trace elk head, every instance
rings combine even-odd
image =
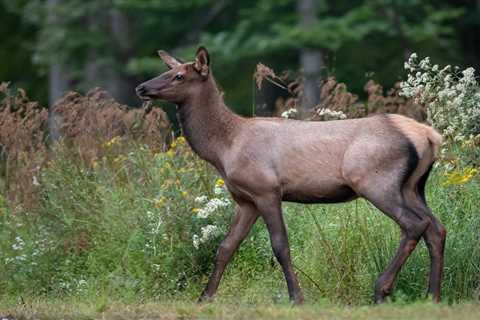
[[[159,76],[140,84],[135,90],[140,99],[145,100],[162,99],[173,103],[180,104],[184,103],[187,99],[201,93],[204,85],[210,74],[209,63],[209,55],[207,50],[203,47],[199,47],[197,51],[196,57],[194,62],[183,63],[166,52],[162,50],[158,51],[159,56],[167,66],[170,69]]]

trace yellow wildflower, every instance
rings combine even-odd
[[[480,134],[475,136],[474,136],[466,140],[461,144],[461,148],[472,148],[477,146],[480,142]]]
[[[156,208],[160,208],[163,207],[166,202],[167,199],[166,198],[162,196],[162,197],[158,198],[160,199],[155,199],[154,201],[154,205]]]
[[[120,140],[120,137],[118,136],[113,137],[111,140],[107,141],[109,142],[104,143],[104,147],[111,147],[116,144],[118,144]]]
[[[126,158],[126,157],[122,155],[118,155],[120,156],[115,157],[113,161],[115,163],[123,162]]]
[[[449,158],[451,159],[446,159],[447,162],[453,165],[456,165],[458,162],[458,158]]]
[[[176,153],[172,150],[174,149],[169,149],[166,153],[167,156],[171,158],[173,158],[175,154]]]
[[[200,211],[202,209],[197,208],[193,208],[192,211],[194,213],[196,213]]]
[[[446,173],[445,175],[447,179],[446,180],[444,184],[445,185],[459,185],[464,184],[471,180],[474,176],[478,174],[478,170],[476,168],[470,167],[466,167],[466,168],[453,171],[454,172]]]
[[[185,144],[186,140],[183,136],[181,136],[176,139],[176,143],[180,145]]]
[[[215,185],[218,187],[222,187],[225,183],[223,179],[220,178],[216,180]]]
[[[182,191],[181,194],[184,198],[185,197],[188,195],[188,192],[186,191]]]

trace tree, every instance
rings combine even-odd
[[[133,89],[138,82],[160,72],[162,65],[156,55],[157,49],[166,49],[181,57],[192,57],[196,46],[200,43],[207,46],[212,55],[215,73],[226,90],[228,104],[245,107],[236,109],[245,114],[251,114],[252,76],[256,63],[260,61],[273,66],[277,70],[289,69],[296,70],[301,69],[299,62],[308,60],[319,65],[304,68],[305,76],[313,70],[312,76],[308,75],[306,88],[316,88],[319,76],[333,73],[356,93],[361,93],[365,82],[365,74],[374,71],[373,78],[387,87],[395,83],[406,53],[420,50],[441,62],[457,59],[456,64],[465,56],[459,52],[461,43],[468,52],[469,61],[474,61],[477,48],[470,33],[476,26],[475,18],[478,11],[472,1],[396,0],[246,0],[242,1],[220,0],[161,0],[104,0],[94,1],[66,0],[23,0],[13,1],[1,0],[3,5],[16,14],[23,24],[34,26],[34,32],[20,34],[31,49],[30,74],[43,77],[58,64],[69,69],[60,71],[68,77],[58,82],[63,85],[85,91],[97,84],[105,87],[120,101],[139,104],[134,95]],[[2,30],[10,30],[0,48],[19,36],[15,28],[2,26]],[[471,20],[454,20],[462,17],[457,3],[469,8],[467,16]],[[24,82],[29,90],[43,83]],[[308,3],[312,9],[301,11],[299,3]],[[54,13],[48,9],[48,3],[56,2]],[[51,16],[56,16],[60,23],[52,23]],[[17,74],[24,72],[21,64],[17,68]],[[308,52],[316,52],[307,60]],[[455,33],[458,24],[461,35]],[[300,21],[309,21],[307,26]]]
[[[308,115],[315,106],[318,105],[320,98],[319,90],[321,69],[323,65],[323,59],[321,50],[318,48],[305,47],[300,49],[300,67],[304,76],[302,100],[300,114],[302,118]],[[298,0],[298,9],[300,21],[300,24],[304,32],[308,32],[309,29],[313,27],[318,23],[317,14],[317,9],[316,0]]]
[[[55,141],[60,138],[60,133],[61,119],[59,115],[55,114],[53,108],[55,101],[62,97],[70,87],[70,81],[67,69],[65,65],[62,61],[56,59],[56,57],[52,55],[49,64],[49,72],[48,76],[49,88],[49,109],[48,118],[49,138]],[[57,13],[57,8],[59,4],[59,0],[48,0],[46,4],[48,15],[47,22],[50,27],[55,28],[63,28],[61,17]]]

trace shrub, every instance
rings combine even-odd
[[[47,110],[41,107],[37,102],[33,102],[29,100],[24,90],[20,89],[14,92],[9,88],[8,82],[0,84],[0,183],[0,192],[5,195],[8,199],[14,203],[29,206],[36,201],[36,192],[35,192],[39,168],[45,160],[46,148],[46,144]]]
[[[399,83],[385,93],[381,85],[370,80],[365,84],[364,89],[367,94],[367,100],[363,102],[359,100],[358,96],[348,91],[347,87],[344,83],[340,83],[333,77],[329,77],[319,85],[320,95],[320,103],[315,108],[307,120],[322,121],[351,118],[359,118],[378,113],[393,113],[402,114],[422,122],[426,120],[426,111],[424,106],[418,103],[413,99],[398,95],[401,89]],[[289,97],[285,99],[280,97],[277,101],[276,108],[273,115],[288,118],[296,118],[298,114],[297,109],[303,89],[301,77],[291,80],[289,73],[284,72],[281,76],[277,76],[272,69],[260,63],[257,66],[254,76],[258,90],[261,90],[263,81],[268,81],[279,87],[288,91]]]
[[[76,296],[86,298],[100,295],[129,300],[181,298],[195,299],[205,284],[212,269],[215,252],[229,225],[233,210],[232,201],[226,193],[222,182],[205,163],[195,156],[182,138],[175,140],[167,152],[158,152],[128,140],[115,138],[103,145],[103,156],[92,165],[81,161],[73,161],[70,148],[62,144],[57,145],[54,158],[40,171],[39,182],[41,200],[39,208],[13,212],[6,202],[0,199],[0,281],[3,295],[63,297]],[[397,226],[366,202],[359,200],[348,204],[311,206],[285,204],[284,209],[294,263],[309,302],[327,299],[335,303],[360,304],[370,302],[374,281],[395,253],[400,238]],[[471,299],[478,295],[478,272],[480,257],[480,239],[476,231],[480,226],[480,218],[475,210],[480,188],[476,179],[445,185],[442,171],[437,169],[433,172],[427,195],[433,210],[448,229],[444,291],[447,300]],[[261,300],[274,301],[288,299],[281,269],[274,259],[265,226],[261,222],[256,225],[228,268],[220,289],[219,299],[233,298],[251,302]],[[427,250],[420,244],[400,275],[396,293],[403,299],[412,300],[423,297],[429,264]],[[116,148],[125,152],[118,155]]]
[[[155,150],[166,150],[170,137],[170,125],[166,115],[160,108],[138,109],[132,109],[116,102],[101,88],[92,89],[85,97],[75,92],[69,92],[52,107],[61,119],[60,130],[62,137],[62,143],[69,146],[70,152],[75,153],[73,160],[93,163],[102,156],[103,144],[115,137],[119,139],[131,139],[140,144],[144,144]],[[11,202],[25,206],[32,207],[38,205],[38,182],[40,168],[55,154],[50,152],[49,147],[47,122],[48,114],[47,109],[34,102],[30,101],[23,90],[19,89],[15,92],[9,89],[8,84],[4,83],[0,85],[0,155],[0,178],[3,183],[0,190]],[[123,151],[117,148],[118,155]]]
[[[432,65],[429,56],[419,61],[417,54],[413,53],[405,64],[405,68],[408,72],[408,80],[401,83],[401,94],[406,97],[414,98],[416,102],[425,106],[428,111],[428,119],[431,124],[440,131],[447,141],[442,151],[447,169],[451,170],[463,166],[480,166],[480,155],[478,148],[480,144],[480,87],[475,77],[475,71],[472,67],[461,71],[459,67]],[[456,161],[457,157],[461,161]]]
[[[195,156],[182,137],[175,140],[167,152],[160,152],[130,140],[115,137],[102,146],[100,152],[103,156],[92,164],[80,161],[66,144],[60,143],[54,148],[55,156],[41,170],[39,175],[40,205],[35,209],[2,212],[0,223],[0,272],[5,275],[0,281],[4,293],[58,296],[97,294],[102,291],[121,297],[161,297],[188,294],[204,284],[213,265],[213,260],[218,243],[227,230],[233,210],[232,204],[223,184],[206,164]],[[248,245],[242,251],[253,259],[258,259],[258,247]]]
[[[83,160],[88,162],[101,157],[102,145],[116,137],[133,140],[140,144],[144,144],[155,150],[163,151],[167,149],[171,134],[170,123],[165,112],[159,108],[145,108],[137,109],[122,105],[109,96],[107,92],[100,88],[93,88],[84,97],[76,92],[69,92],[54,104],[53,110],[61,120],[60,133],[64,142],[78,151],[79,155]]]
[[[428,56],[420,61],[414,52],[405,64],[405,69],[409,72],[407,81],[401,83],[401,94],[407,97],[414,97],[417,102],[427,106],[429,121],[446,137],[456,141],[464,141],[477,135],[480,134],[480,88],[475,77],[475,70],[471,67],[459,72],[460,68],[448,65],[442,68],[438,65],[432,65]]]

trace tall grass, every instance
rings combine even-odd
[[[35,208],[10,207],[0,198],[0,294],[5,298],[16,296],[80,297],[103,296],[132,301],[173,298],[195,299],[205,284],[213,263],[215,250],[228,227],[233,208],[218,178],[208,166],[194,155],[182,139],[178,139],[167,153],[160,153],[126,139],[114,139],[102,145],[102,158],[87,162],[79,158],[71,148],[61,144],[55,148],[55,157],[42,168],[38,178],[39,205]],[[309,301],[328,301],[349,304],[370,303],[375,278],[383,270],[394,253],[399,241],[398,227],[366,201],[358,200],[347,204],[310,206],[283,204],[295,266]],[[480,217],[476,209],[480,191],[478,179],[456,185],[445,185],[446,178],[440,168],[433,172],[428,185],[427,197],[432,209],[448,229],[444,289],[444,296],[449,301],[478,299],[480,278]],[[235,298],[247,302],[270,301],[287,301],[283,275],[273,257],[264,224],[259,221],[234,258],[221,285],[219,299]],[[427,250],[422,242],[405,266],[398,281],[395,299],[408,301],[422,298],[426,290],[429,262]]]

